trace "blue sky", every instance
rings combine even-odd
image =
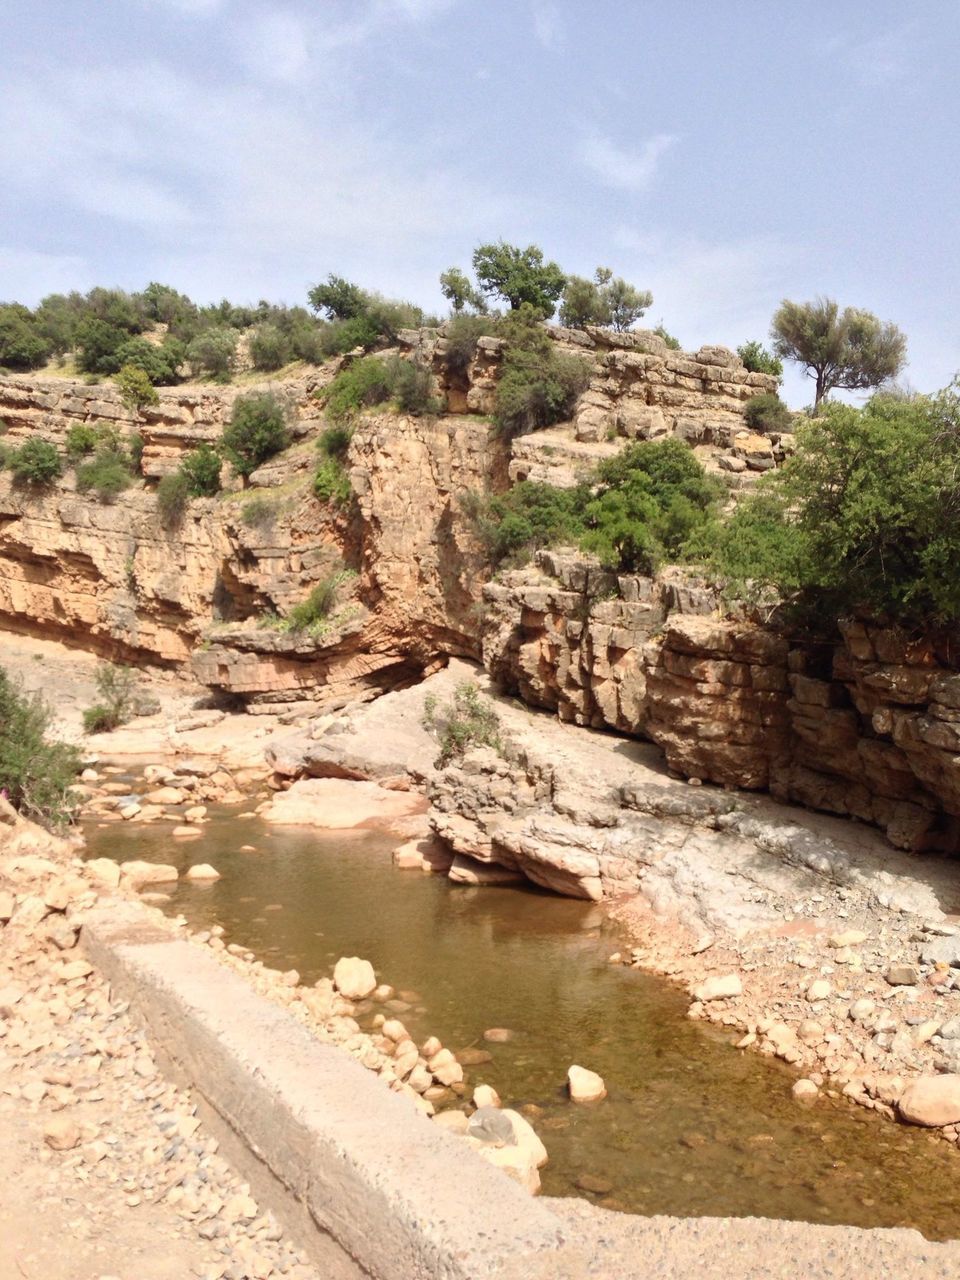
[[[286,0],[0,0],[4,37],[0,90],[0,297],[34,303],[45,293],[104,284],[134,289],[161,279],[200,299],[304,301],[306,288],[332,271],[439,309],[438,273],[490,239],[538,243],[568,271],[588,274],[601,263],[655,294],[648,322],[662,322],[688,346],[765,337],[777,301],[827,294],[898,323],[909,335],[909,384],[934,391],[960,370],[960,239],[957,224],[960,163],[960,7],[955,0],[836,0],[789,5],[772,0],[652,3],[643,0]],[[796,406],[812,399],[809,383],[794,375],[785,390]]]

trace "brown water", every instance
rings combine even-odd
[[[936,1240],[960,1235],[960,1153],[921,1131],[894,1125],[839,1099],[803,1109],[789,1096],[793,1075],[773,1061],[731,1049],[731,1035],[686,1019],[686,1000],[672,985],[654,975],[605,963],[616,942],[599,907],[526,889],[457,887],[440,877],[395,870],[389,858],[395,839],[371,833],[345,838],[277,827],[215,811],[202,840],[174,841],[168,825],[86,827],[88,855],[173,862],[182,870],[197,861],[213,862],[223,877],[213,884],[179,883],[168,906],[199,929],[216,924],[274,968],[297,968],[306,982],[328,974],[340,954],[370,958],[381,978],[409,996],[413,1006],[400,1015],[418,1041],[433,1033],[455,1050],[469,1045],[491,1051],[493,1061],[466,1069],[469,1084],[491,1083],[507,1105],[534,1104],[543,1111],[533,1118],[551,1156],[542,1181],[546,1194],[582,1194],[575,1181],[586,1174],[609,1183],[612,1191],[589,1196],[600,1203],[644,1214],[762,1216],[867,1226],[913,1226]],[[602,1074],[609,1090],[604,1102],[588,1106],[570,1104],[563,1090],[567,1067],[575,1062]],[[508,1027],[516,1036],[507,1044],[485,1044],[482,1031],[493,1026]]]

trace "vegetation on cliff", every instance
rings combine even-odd
[[[784,300],[773,316],[771,328],[776,356],[798,362],[815,381],[815,407],[834,389],[861,390],[876,388],[899,375],[906,360],[906,338],[894,324],[882,322],[869,311],[848,307],[841,312],[836,301],[819,297],[815,302],[800,303]]]
[[[477,686],[472,681],[463,681],[455,688],[452,700],[441,706],[431,694],[424,701],[423,725],[439,740],[440,751],[435,763],[435,768],[444,768],[453,761],[462,757],[471,746],[487,746],[498,752],[502,751],[501,727],[499,718],[491,702],[481,694]]]

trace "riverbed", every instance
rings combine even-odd
[[[171,886],[167,911],[183,914],[195,930],[221,924],[227,941],[242,944],[275,969],[296,968],[307,983],[328,975],[339,955],[365,956],[408,1007],[397,1012],[418,1041],[433,1033],[454,1050],[469,1048],[490,1054],[490,1061],[467,1067],[467,1082],[493,1084],[506,1105],[524,1108],[547,1146],[551,1160],[541,1174],[546,1194],[586,1196],[606,1206],[643,1214],[759,1216],[864,1226],[913,1226],[934,1240],[960,1235],[960,1153],[926,1133],[894,1125],[845,1101],[823,1097],[811,1108],[791,1098],[792,1073],[777,1062],[732,1049],[732,1035],[686,1017],[687,997],[663,978],[607,962],[619,943],[602,907],[525,888],[456,886],[441,877],[394,869],[390,856],[397,838],[370,831],[324,834],[301,828],[275,827],[220,806],[197,839],[177,841],[169,824],[85,824],[88,856],[173,862],[182,872],[194,862],[211,862],[222,875],[217,882]],[[570,1104],[564,1088],[567,1067],[575,1062],[601,1074],[607,1082],[608,1098],[589,1106]],[[507,1043],[487,1043],[482,1033],[495,1025],[513,1033]]]

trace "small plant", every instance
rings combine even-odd
[[[87,454],[95,452],[98,442],[98,433],[95,427],[86,423],[75,423],[68,430],[65,442],[65,448],[68,461],[73,464]]]
[[[55,446],[49,442],[38,438],[33,438],[28,440],[8,457],[8,464],[16,483],[38,488],[47,486],[61,475],[61,464],[59,455]]]
[[[285,409],[277,396],[269,392],[254,392],[238,398],[234,405],[231,420],[222,435],[222,449],[240,475],[247,477],[267,460],[287,447],[289,443]]]
[[[85,732],[94,733],[111,731],[131,718],[135,711],[137,702],[136,675],[132,669],[111,664],[101,664],[96,670],[94,679],[100,699],[97,703],[85,710],[83,714],[83,724]]]
[[[187,454],[180,464],[179,472],[185,478],[191,497],[214,497],[220,490],[221,485],[220,476],[222,460],[218,451],[209,444],[204,442]]]
[[[263,530],[272,524],[276,518],[277,512],[276,503],[265,496],[257,495],[243,505],[240,515],[241,522],[245,527]]]
[[[324,405],[327,416],[333,422],[347,422],[362,410],[386,402],[392,394],[392,385],[387,362],[373,357],[366,357],[356,361],[338,374],[326,389],[324,397]]]
[[[163,476],[158,484],[157,493],[158,509],[162,523],[168,527],[176,524],[182,519],[190,499],[190,489],[188,480],[182,472],[178,471]]]
[[[93,490],[102,501],[110,501],[131,484],[133,477],[126,454],[122,452],[108,448],[97,452],[92,460],[78,465],[76,469],[76,481],[78,493]]]
[[[327,458],[320,463],[314,475],[313,488],[314,495],[322,502],[329,503],[339,507],[345,507],[349,502],[353,495],[349,474],[337,458]]]
[[[285,620],[286,629],[295,632],[308,630],[329,618],[337,601],[339,589],[350,576],[344,571],[338,571],[321,580],[311,591],[307,598],[291,609]]]
[[[780,380],[783,375],[783,364],[781,359],[771,353],[758,341],[752,341],[738,347],[737,352],[744,366],[748,371],[770,375]]]
[[[448,375],[461,376],[465,373],[475,356],[480,337],[495,335],[497,328],[496,319],[481,315],[457,314],[447,324],[444,334],[446,345],[444,361]]]
[[[670,350],[681,350],[682,348],[680,341],[666,330],[661,321],[652,331],[656,336],[660,337]]]
[[[0,669],[0,791],[18,811],[28,818],[52,827],[61,827],[72,818],[74,808],[69,789],[74,784],[80,765],[80,755],[75,747],[48,738],[52,717],[51,709],[39,694],[27,694]]]
[[[336,459],[342,462],[346,457],[353,434],[353,428],[343,423],[338,423],[327,428],[318,440],[318,448],[326,458]]]
[[[389,362],[393,393],[399,409],[414,416],[423,416],[437,413],[440,407],[439,402],[433,395],[433,378],[430,370],[421,364],[399,358]]]
[[[559,353],[535,313],[522,309],[510,315],[503,327],[507,344],[497,388],[495,419],[499,430],[508,438],[570,418],[578,398],[590,382],[590,364],[584,359]]]
[[[133,364],[125,364],[114,377],[123,404],[133,413],[139,413],[144,407],[159,405],[159,396],[150,378],[143,368]]]
[[[451,702],[439,708],[436,699],[429,695],[424,702],[423,726],[439,739],[440,752],[435,762],[435,768],[444,768],[453,760],[462,758],[466,751],[472,746],[485,746],[502,753],[501,727],[499,719],[493,707],[472,681],[464,681],[457,685]]]
[[[790,432],[794,416],[776,393],[765,393],[747,400],[744,410],[745,421],[753,430],[765,433]]]

